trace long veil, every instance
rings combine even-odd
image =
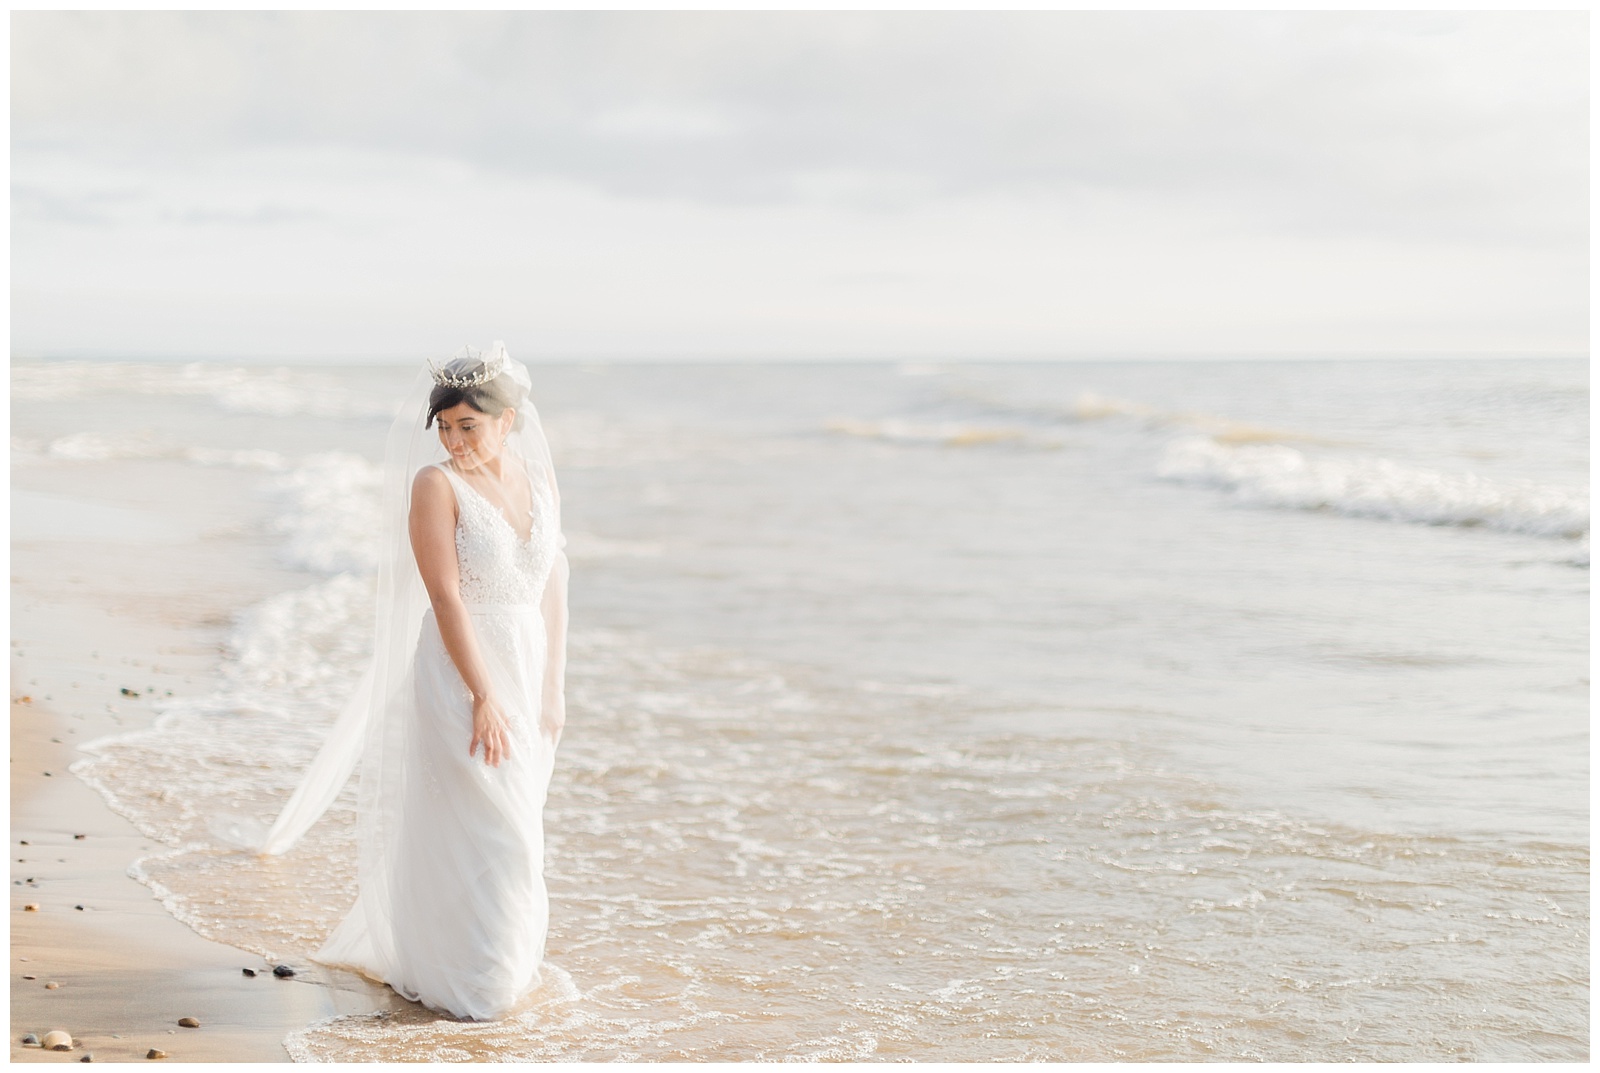
[[[448,457],[436,434],[423,428],[434,377],[423,368],[400,404],[386,441],[381,507],[380,550],[373,628],[374,644],[370,663],[300,783],[257,850],[264,854],[280,854],[291,848],[337,798],[359,762],[358,835],[363,889],[390,855],[404,782],[404,720],[412,705],[410,674],[422,621],[429,602],[412,554],[408,533],[411,484],[418,469]],[[546,487],[556,511],[555,532],[560,533],[560,499],[548,445],[528,391],[532,386],[526,367],[508,356],[501,341],[480,354],[485,362],[504,361],[504,375],[519,385],[518,420],[505,445],[524,465],[532,488]],[[540,722],[557,733],[564,720],[564,678],[566,645],[568,565],[560,536],[542,602],[549,648]]]

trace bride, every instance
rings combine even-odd
[[[542,810],[563,721],[567,573],[556,483],[546,442],[530,400],[528,372],[496,341],[487,352],[465,349],[441,368],[428,365],[396,418],[385,453],[384,538],[372,665],[260,850],[278,854],[290,847],[332,802],[360,759],[358,807],[358,900],[314,957],[388,984],[402,996],[461,1019],[501,1018],[538,984],[549,913],[543,875]]]

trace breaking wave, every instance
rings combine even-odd
[[[1325,510],[1348,515],[1430,525],[1479,526],[1511,533],[1575,539],[1586,537],[1589,531],[1589,505],[1586,488],[1492,480],[1470,473],[1455,473],[1403,465],[1377,456],[1317,456],[1282,444],[1224,445],[1209,437],[1191,435],[1169,444],[1156,469],[1162,479],[1225,489],[1240,503],[1308,510]]]
[[[70,399],[93,395],[118,395],[208,397],[230,412],[285,416],[294,414],[316,416],[389,416],[391,402],[347,391],[334,378],[310,369],[250,367],[201,362],[183,364],[63,361],[15,363],[12,367],[11,389],[13,399],[34,401]]]
[[[280,453],[264,449],[219,449],[179,445],[140,432],[122,433],[82,432],[46,441],[36,441],[14,436],[10,443],[13,462],[46,459],[74,462],[98,462],[135,459],[169,459],[205,465],[283,472],[291,467],[290,461]]]
[[[1065,443],[1061,438],[1021,426],[996,424],[983,425],[966,422],[949,422],[929,423],[892,419],[874,421],[836,419],[826,422],[825,428],[832,433],[909,445],[955,447],[993,446],[998,445],[1051,449],[1062,447]]]

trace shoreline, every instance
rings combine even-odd
[[[147,517],[145,530],[94,533],[36,517],[13,521],[11,598],[11,1061],[77,1060],[90,1053],[96,1061],[144,1061],[151,1047],[166,1052],[169,1061],[290,1062],[284,1038],[314,1021],[391,1006],[385,987],[299,963],[295,978],[277,979],[260,956],[203,937],[170,914],[154,890],[132,877],[133,864],[170,848],[141,832],[70,768],[90,742],[152,726],[165,699],[207,693],[217,676],[227,633],[238,610],[294,584],[297,576],[274,563],[271,544],[236,524],[241,490],[255,487],[229,471],[186,468],[183,479],[137,485],[186,496],[185,504],[133,503],[104,482],[104,471],[82,482],[72,466],[14,467],[13,500],[68,495],[89,506]],[[25,1034],[64,1029],[78,1042],[66,1056],[20,1044]],[[182,1016],[198,1019],[199,1029],[179,1027]]]

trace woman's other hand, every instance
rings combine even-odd
[[[495,701],[488,696],[473,700],[473,730],[469,750],[469,757],[474,756],[481,743],[484,751],[484,763],[496,768],[507,755],[509,741],[508,722]]]
[[[546,738],[554,745],[558,743],[565,721],[564,704],[552,704],[547,700],[541,712],[541,728]]]

